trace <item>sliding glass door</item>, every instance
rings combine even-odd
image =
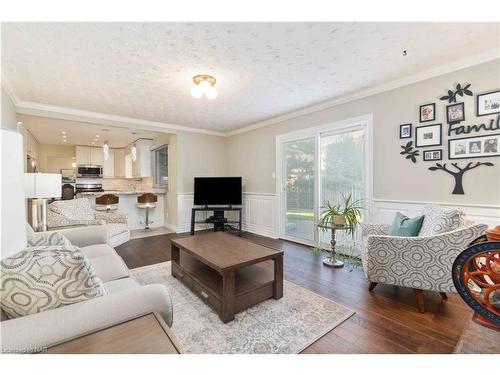
[[[314,137],[303,139],[283,143],[282,151],[283,173],[282,177],[283,185],[283,213],[284,224],[283,229],[286,237],[295,238],[301,240],[314,241],[315,207],[315,156],[316,142]]]
[[[364,121],[355,120],[351,123],[333,124],[296,133],[291,133],[277,138],[277,155],[279,162],[278,167],[281,171],[278,182],[280,202],[279,217],[281,237],[290,240],[310,244],[320,241],[326,244],[330,240],[329,233],[318,231],[316,226],[322,206],[329,202],[333,204],[343,203],[344,197],[351,196],[351,200],[363,200],[363,204],[366,208],[371,192],[371,177],[370,160],[367,156],[370,134],[368,124],[372,121],[370,117]],[[357,254],[356,248],[359,241],[359,232],[353,237],[338,231],[338,242],[350,253]]]
[[[360,200],[364,200],[366,195],[365,186],[365,131],[362,129],[349,129],[338,132],[321,134],[320,137],[321,146],[320,153],[321,167],[320,172],[320,203],[324,206],[327,202],[334,203],[340,203],[350,196],[352,201]],[[348,235],[343,231],[338,231],[337,236],[338,243],[342,245],[343,251],[357,255],[357,244],[360,240],[360,231],[355,232],[355,236]],[[330,239],[330,233],[326,232],[320,232],[321,242],[328,243]]]

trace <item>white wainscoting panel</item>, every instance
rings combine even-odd
[[[375,223],[379,223],[390,224],[392,221],[396,212],[400,212],[410,217],[420,215],[423,208],[427,203],[410,201],[396,201],[390,200],[374,199],[370,211],[370,222]],[[433,203],[444,207],[453,208],[459,208],[465,212],[467,219],[477,224],[481,223],[493,227],[500,224],[500,206],[472,205],[463,205],[447,203],[441,203],[437,202]]]
[[[277,208],[275,194],[259,193],[243,193],[242,216],[242,230],[269,237],[277,238],[276,210]],[[193,193],[177,193],[178,211],[178,224],[176,230],[177,233],[189,232],[191,219],[191,210],[193,206]],[[197,220],[203,220],[206,216],[211,216],[212,212],[198,212]],[[200,230],[213,227],[211,225],[207,226],[203,224],[198,224],[194,230]],[[236,218],[232,212],[229,217]]]

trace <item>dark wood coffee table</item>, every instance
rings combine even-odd
[[[221,320],[226,323],[234,319],[235,314],[251,306],[270,298],[280,299],[283,295],[283,251],[275,250],[223,232],[215,232],[178,239],[171,240],[172,275],[182,282],[218,313]]]

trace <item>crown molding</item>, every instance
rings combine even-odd
[[[306,115],[370,96],[374,95],[438,76],[483,63],[495,60],[500,58],[500,53],[498,47],[487,51],[481,54],[459,60],[452,63],[443,65],[410,75],[403,78],[394,80],[343,96],[315,105],[310,106],[259,122],[225,133],[229,137],[279,123],[291,119]]]
[[[31,115],[62,119],[90,123],[95,123],[112,126],[125,126],[130,128],[174,133],[185,132],[204,134],[218,136],[226,136],[226,133],[174,124],[153,121],[135,118],[88,111],[39,103],[24,101],[18,101],[15,105],[17,113]]]
[[[427,70],[399,79],[391,81],[343,96],[315,105],[310,106],[274,117],[227,132],[221,132],[175,124],[166,123],[89,111],[20,100],[6,76],[2,73],[2,86],[13,101],[17,113],[55,118],[113,126],[123,126],[146,130],[177,133],[186,132],[225,137],[229,137],[276,124],[291,119],[327,109],[343,104],[421,81],[500,58],[499,49],[492,49],[478,55],[473,56]]]

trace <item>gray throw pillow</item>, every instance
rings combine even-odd
[[[43,246],[34,248],[29,248],[11,257],[4,259],[0,262],[0,307],[10,319],[37,313],[57,308],[62,306],[84,301],[107,294],[102,282],[96,275],[94,270],[87,257],[76,246]]]
[[[457,208],[445,208],[435,205],[426,205],[423,210],[423,213],[425,217],[419,236],[432,236],[452,231],[460,228],[464,226],[466,221],[465,214],[463,211]]]

